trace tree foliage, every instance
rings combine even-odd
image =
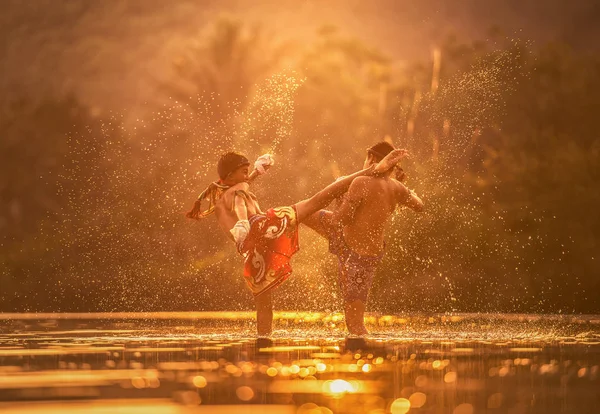
[[[408,174],[407,185],[424,197],[428,209],[422,216],[401,209],[390,222],[385,259],[372,292],[370,310],[390,312],[406,311],[599,312],[600,304],[593,294],[598,288],[599,195],[596,191],[600,150],[595,118],[600,109],[599,56],[584,55],[564,45],[548,45],[535,50],[527,44],[504,41],[466,43],[450,37],[441,45],[432,60],[401,65],[372,46],[329,27],[322,28],[308,46],[276,43],[264,30],[230,19],[218,20],[188,55],[175,61],[177,77],[158,89],[177,102],[150,115],[133,129],[114,119],[96,119],[75,99],[26,97],[3,107],[0,122],[2,168],[0,219],[1,238],[0,309],[4,311],[45,310],[182,310],[250,308],[252,300],[239,273],[239,258],[214,221],[190,222],[182,215],[203,187],[214,179],[218,155],[232,147],[252,157],[273,149],[278,165],[255,186],[263,207],[295,203],[342,175],[361,168],[366,148],[384,138],[409,149],[414,156],[403,165]],[[303,250],[295,260],[295,276],[280,290],[284,308],[332,309],[341,305],[335,293],[335,264],[323,241],[308,230],[301,230]]]

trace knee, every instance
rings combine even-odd
[[[272,302],[270,293],[265,293],[261,295],[260,295],[255,298],[255,305],[257,309],[268,310],[272,309]]]

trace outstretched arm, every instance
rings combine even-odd
[[[249,175],[248,178],[248,183],[252,183],[255,179],[261,175],[255,168]]]
[[[405,149],[394,149],[383,158],[375,167],[373,174],[378,175],[382,174],[395,167],[398,162],[403,158],[408,157],[409,152]]]

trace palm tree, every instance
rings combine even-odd
[[[171,98],[186,104],[198,114],[207,116],[209,120],[226,120],[238,110],[243,109],[247,103],[253,87],[256,83],[265,78],[278,67],[287,51],[285,43],[274,45],[265,31],[258,25],[250,27],[235,18],[222,17],[209,27],[196,47],[190,49],[187,54],[174,61],[174,69],[179,79],[175,82],[162,85]]]

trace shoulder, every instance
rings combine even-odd
[[[249,184],[246,182],[241,182],[231,187],[230,190],[231,190],[238,191],[236,190],[248,191],[249,189]]]
[[[356,177],[352,182],[348,190],[348,195],[352,197],[362,197],[367,195],[367,193],[373,184],[371,177]]]
[[[243,182],[234,185],[227,189],[225,193],[227,195],[236,193],[237,191],[248,192],[249,188],[249,184],[245,182]]]
[[[393,178],[390,179],[390,180],[393,184],[395,189],[405,189],[406,187],[399,181]]]
[[[246,201],[250,201],[251,199],[255,199],[255,197],[249,190],[249,183],[238,183],[227,190],[226,194],[228,202],[233,199],[240,197]]]
[[[248,183],[239,183],[237,184],[232,186],[227,189],[223,194],[223,198],[226,200],[231,200],[234,196],[237,191],[247,192],[248,188],[249,188]]]
[[[350,186],[351,188],[353,187],[355,188],[366,187],[372,184],[373,183],[373,179],[372,177],[364,176],[359,176],[361,177],[356,177],[352,182]]]

